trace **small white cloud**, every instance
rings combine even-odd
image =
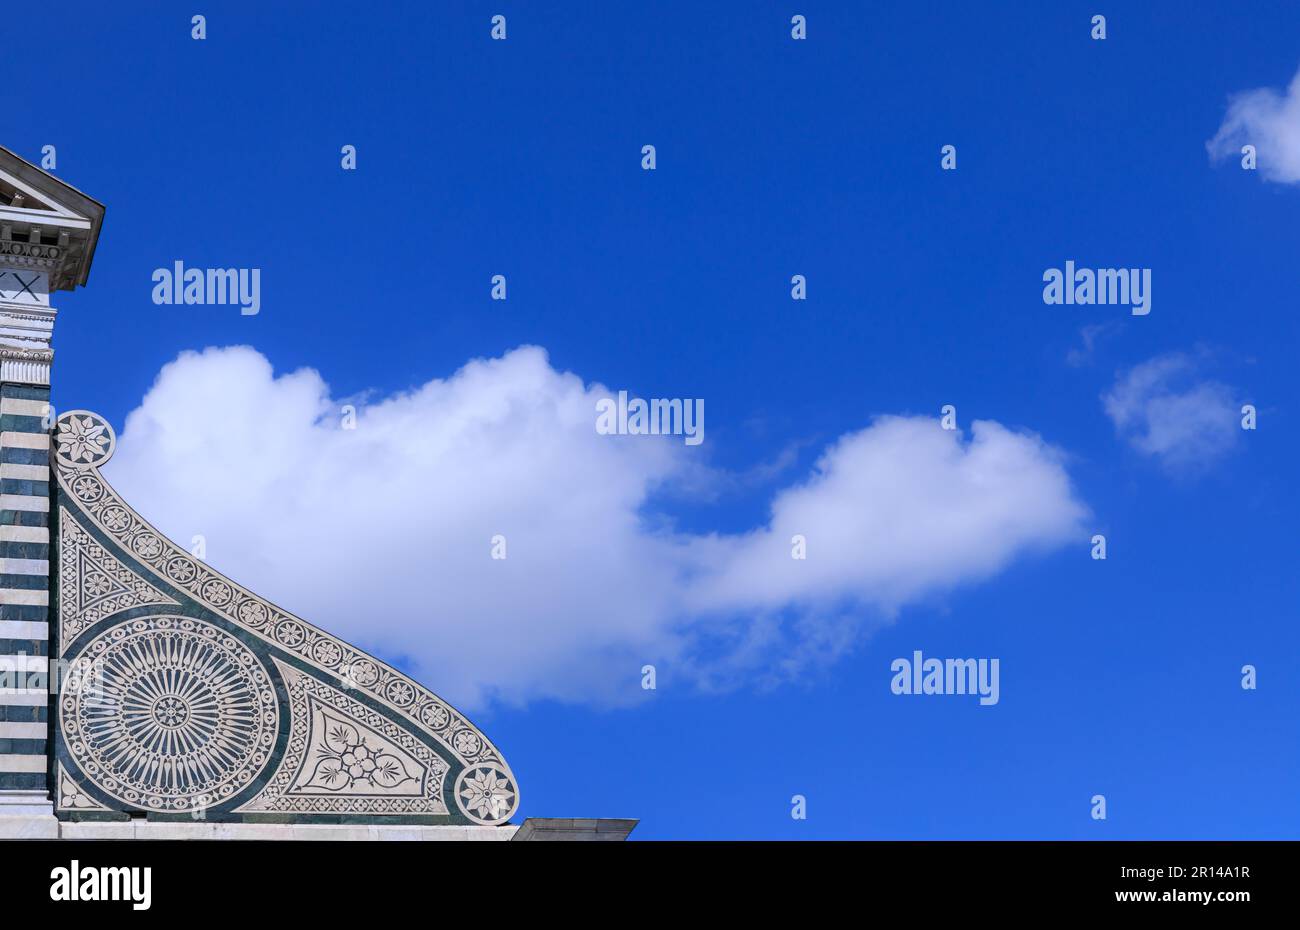
[[[1035,436],[1015,432],[991,421],[974,421],[971,440],[939,427],[937,418],[888,416],[862,430],[842,436],[818,461],[809,480],[776,494],[767,525],[750,533],[713,539],[713,547],[698,560],[710,570],[692,589],[690,603],[698,608],[771,610],[795,604],[832,604],[846,599],[890,612],[930,592],[989,576],[1027,548],[1060,543],[1075,531],[1086,511],[1074,498],[1058,452]],[[798,533],[808,539],[809,556],[804,562],[789,558],[790,539]]]
[[[1239,404],[1235,402],[1233,389],[1217,381],[1199,379],[1197,362],[1184,354],[1174,353],[1153,358],[1117,376],[1114,387],[1102,397],[1106,412],[1120,434],[1140,453],[1154,458],[1171,473],[1195,474],[1209,469],[1232,450],[1239,438]]]
[[[1213,159],[1240,158],[1242,145],[1253,144],[1257,150],[1258,170],[1267,180],[1290,184],[1300,183],[1300,71],[1283,93],[1271,88],[1260,88],[1233,95],[1223,122],[1215,136],[1206,145]]]
[[[1067,353],[1066,358],[1067,363],[1073,367],[1081,367],[1091,363],[1097,346],[1102,339],[1119,329],[1119,325],[1112,321],[1098,324],[1088,324],[1080,329],[1080,346],[1071,348]]]
[[[175,540],[203,533],[213,565],[311,621],[401,664],[445,697],[466,706],[547,699],[619,704],[640,699],[640,667],[648,661],[698,687],[789,678],[813,662],[832,661],[852,648],[864,625],[916,600],[993,574],[1019,555],[1080,538],[1083,507],[1076,499],[1058,453],[1041,439],[978,421],[969,440],[939,427],[937,418],[883,418],[831,445],[806,481],[775,494],[768,522],[748,533],[699,535],[677,532],[654,504],[658,491],[683,482],[731,481],[709,470],[679,437],[605,436],[595,432],[596,400],[612,392],[551,367],[543,350],[531,347],[469,363],[450,377],[358,406],[356,429],[340,429],[340,405],[314,370],[275,376],[267,359],[248,347],[185,353],[167,367],[125,424],[108,476],[136,507]],[[791,559],[791,536],[808,539],[808,559]],[[507,559],[492,560],[490,540],[505,535]]]
[[[833,662],[854,647],[865,627],[892,619],[900,608],[954,588],[988,578],[1019,557],[1086,538],[1080,526],[1089,511],[1075,496],[1060,452],[1033,434],[1016,432],[992,421],[974,421],[970,439],[939,427],[937,418],[886,416],[859,431],[842,436],[815,464],[811,478],[776,495],[766,524],[746,534],[699,539],[692,548],[697,574],[685,597],[694,617],[745,615],[748,621],[723,628],[734,647],[695,672],[699,680],[729,686],[739,681],[773,682],[796,677],[809,666]],[[806,560],[791,559],[791,539],[798,534],[806,539]]]

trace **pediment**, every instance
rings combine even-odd
[[[103,205],[7,149],[0,147],[0,261],[50,271],[52,289],[69,289],[86,283],[104,214]]]

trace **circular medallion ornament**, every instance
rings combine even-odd
[[[60,701],[60,717],[69,750],[87,776],[108,794],[135,806],[157,810],[185,810],[222,802],[252,783],[269,758],[279,728],[276,700],[269,676],[254,654],[242,643],[211,624],[187,618],[160,617],[136,620],[109,630],[91,642],[76,663]]]
[[[452,744],[456,752],[467,757],[477,755],[482,747],[482,742],[479,736],[470,729],[461,729],[455,733],[452,739]]]
[[[98,415],[85,410],[74,410],[63,414],[57,419],[56,456],[60,463],[80,469],[102,466],[111,456],[115,447],[115,435],[106,421]]]
[[[486,825],[495,825],[507,822],[519,803],[518,791],[512,775],[496,763],[481,763],[464,768],[457,779],[454,790],[457,803],[463,813],[474,822]]]
[[[431,701],[421,706],[419,714],[421,721],[428,726],[436,730],[440,730],[446,726],[450,718],[450,714],[446,708],[435,701]]]
[[[85,503],[92,504],[99,500],[104,495],[104,487],[98,478],[88,473],[83,473],[72,482],[72,490],[77,499]]]

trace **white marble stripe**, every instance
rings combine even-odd
[[[48,673],[48,660],[47,656],[2,654],[0,658],[0,682],[6,674],[13,674]]]
[[[48,590],[5,588],[0,588],[0,604],[27,606],[49,606],[49,594]]]
[[[26,689],[0,688],[0,705],[15,706],[44,706],[48,704],[50,696],[47,688],[30,688]]]
[[[42,559],[27,559],[0,557],[0,574],[21,575],[49,575],[49,561]]]
[[[49,414],[49,403],[45,401],[10,397],[5,397],[0,400],[0,414],[6,414],[26,416],[45,417]]]
[[[5,478],[19,480],[51,481],[51,472],[49,466],[13,463],[0,463],[0,479]]]
[[[34,512],[49,512],[49,498],[45,496],[22,495],[12,494],[0,494],[0,509]]]
[[[20,722],[0,721],[0,739],[46,739],[48,735],[48,726],[46,722]]]
[[[0,525],[0,542],[26,542],[50,544],[49,527],[32,527],[12,525]]]
[[[46,771],[48,763],[47,757],[43,754],[35,755],[0,754],[0,773],[38,773]]]
[[[50,436],[45,433],[31,433],[11,431],[0,432],[0,447],[21,448],[29,449],[50,450]]]
[[[0,639],[23,640],[49,640],[49,623],[45,621],[0,620]]]

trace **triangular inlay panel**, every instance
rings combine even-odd
[[[288,691],[291,719],[290,741],[279,767],[261,793],[238,810],[242,812],[293,812],[344,814],[447,814],[441,786],[449,766],[439,755],[403,728],[335,688],[276,660]]]
[[[60,507],[59,607],[60,655],[65,654],[69,645],[90,626],[115,613],[133,607],[152,605],[174,606],[178,603],[144,580],[95,541],[66,508]]]

